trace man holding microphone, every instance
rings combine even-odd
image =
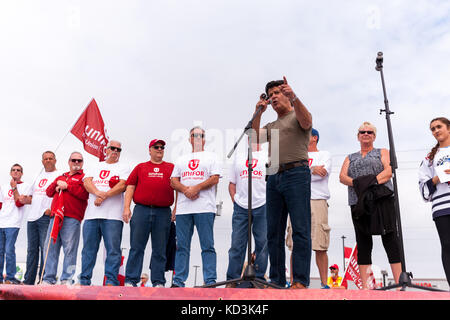
[[[286,286],[285,263],[285,251],[284,242],[288,212],[291,220],[293,233],[293,276],[291,288],[296,289],[304,289],[309,286],[310,278],[311,244],[311,224],[310,191],[311,177],[308,161],[308,147],[312,124],[312,118],[310,113],[291,88],[284,76],[282,80],[272,81],[267,84],[265,90],[269,100],[261,98],[257,103],[255,112],[258,112],[252,124],[260,143],[269,142],[269,164],[267,172],[268,176],[266,190],[267,226],[268,247],[270,266],[270,281],[282,287]],[[261,117],[270,102],[277,115],[277,120],[271,122],[260,128]]]

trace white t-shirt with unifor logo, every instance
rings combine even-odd
[[[48,197],[46,194],[46,190],[51,183],[59,176],[62,174],[56,170],[52,172],[42,172],[37,178],[32,186],[31,193],[32,191],[32,203],[26,206],[27,217],[27,221],[30,222],[35,221],[42,217],[47,209],[51,209],[52,198]]]
[[[13,192],[9,183],[1,186],[0,195],[0,202],[2,202],[2,207],[0,211],[0,228],[20,228],[22,223],[23,218],[25,209],[26,206],[17,207],[14,198]],[[31,195],[31,185],[27,183],[21,183],[17,185],[17,190],[20,195]]]
[[[94,166],[84,171],[85,173],[83,180],[90,177],[95,187],[100,191],[106,192],[111,189],[109,185],[110,179],[115,176],[118,176],[120,180],[127,180],[131,171],[129,167],[118,162],[117,163],[109,164],[105,162],[99,162]],[[123,193],[108,198],[102,202],[100,206],[95,206],[96,195],[90,193],[84,218],[85,220],[94,219],[99,219],[122,220],[124,197]]]
[[[309,164],[310,168],[314,166],[319,166],[324,165],[324,169],[327,171],[327,175],[324,177],[315,174],[311,174],[311,199],[316,200],[323,199],[327,200],[330,198],[330,194],[328,186],[328,181],[331,170],[332,162],[330,153],[327,151],[319,151],[315,152],[308,152],[309,158]]]
[[[217,156],[209,151],[203,151],[201,152],[194,152],[182,156],[176,161],[174,169],[170,178],[176,177],[180,178],[180,182],[186,186],[193,186],[202,183],[214,175],[221,175],[222,165]],[[208,189],[200,191],[199,198],[192,200],[188,198],[183,194],[179,192],[176,209],[176,214],[190,214],[197,213],[216,212],[216,185]]]
[[[266,202],[266,183],[265,178],[266,168],[265,166],[268,160],[268,156],[266,151],[259,151],[257,152],[252,152],[252,208],[257,208],[263,206]],[[235,159],[230,169],[229,181],[236,185],[236,193],[233,200],[242,208],[248,209],[248,155],[240,154]]]

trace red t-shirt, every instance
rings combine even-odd
[[[155,164],[150,161],[138,164],[133,170],[129,176],[126,183],[128,185],[132,185],[136,186],[133,197],[133,201],[138,204],[145,205],[150,205],[162,207],[167,207],[172,205],[174,201],[174,191],[170,185],[170,179],[174,166],[174,164],[167,162],[163,162],[159,164]]]

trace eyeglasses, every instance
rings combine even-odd
[[[359,131],[359,134],[372,134],[375,132],[373,131]]]
[[[83,159],[70,159],[71,162],[76,163],[82,163],[83,161]]]
[[[109,148],[111,151],[115,151],[120,152],[123,150],[119,147],[110,146]]]
[[[165,148],[165,146],[153,146],[151,147],[157,150],[164,150]]]
[[[194,133],[190,135],[192,136],[190,137],[195,138],[204,138],[204,134],[202,133]]]
[[[11,172],[22,172],[22,169],[18,169],[15,168],[11,169]]]

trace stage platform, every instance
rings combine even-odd
[[[386,291],[364,290],[353,290],[311,289],[301,290],[279,289],[250,289],[228,288],[176,288],[126,287],[82,286],[69,286],[65,285],[45,286],[7,285],[3,283],[0,287],[0,299],[5,300],[203,300],[277,300],[450,300],[450,292],[412,291],[400,291],[392,290]]]

